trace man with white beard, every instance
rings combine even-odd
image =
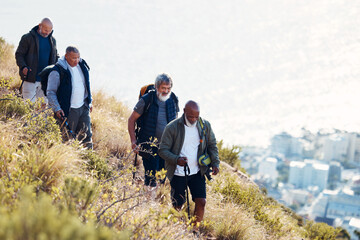
[[[128,120],[128,130],[130,137],[132,149],[134,149],[142,158],[145,171],[145,179],[144,183],[146,186],[155,187],[156,185],[156,172],[164,168],[164,160],[158,156],[157,151],[158,147],[150,142],[160,142],[162,134],[166,125],[171,121],[177,118],[177,114],[179,111],[177,96],[171,91],[173,84],[172,78],[167,74],[163,73],[158,75],[155,81],[155,90],[151,90],[140,98]],[[135,134],[135,122],[137,125],[138,132]],[[165,180],[164,178],[161,182],[162,184]]]

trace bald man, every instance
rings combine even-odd
[[[56,63],[59,57],[56,46],[56,39],[52,36],[53,30],[53,26],[52,21],[48,18],[43,18],[40,24],[32,28],[30,32],[22,36],[15,54],[16,62],[19,68],[19,73],[22,80],[22,94],[24,99],[29,99],[34,103],[38,97],[44,97],[44,94],[41,88],[41,78],[37,75],[45,67]]]
[[[195,209],[194,214],[196,217],[195,223],[201,222],[204,215],[206,200],[206,191],[205,174],[210,167],[215,175],[219,172],[219,165],[220,161],[218,155],[218,150],[216,144],[216,139],[209,122],[199,117],[200,111],[199,105],[193,101],[188,101],[185,106],[183,116],[173,121],[166,126],[160,144],[159,154],[165,161],[165,167],[167,171],[167,176],[170,181],[172,202],[173,206],[179,211],[185,202],[185,191],[188,186],[192,195],[192,199],[195,203]],[[198,160],[205,154],[211,161],[207,165]]]

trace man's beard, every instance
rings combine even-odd
[[[185,113],[185,121],[187,126],[190,127],[195,127],[197,123],[197,121],[196,121],[192,124],[191,125],[190,120],[189,122]]]
[[[165,96],[160,93],[157,94],[158,99],[163,102],[167,101],[170,97],[171,93],[171,91],[166,95]]]

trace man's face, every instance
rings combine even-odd
[[[40,23],[39,26],[39,34],[43,37],[48,37],[49,35],[52,31],[52,25],[44,23]]]
[[[170,95],[171,91],[171,84],[168,84],[164,83],[160,85],[157,89],[157,94],[158,98],[162,101],[166,101]]]
[[[65,58],[67,62],[71,67],[76,67],[80,60],[80,54],[78,53],[70,52],[65,54]]]
[[[188,120],[191,125],[195,124],[198,120],[199,118],[199,111],[195,110],[191,108],[187,108],[189,109],[184,109],[185,116],[187,120]]]

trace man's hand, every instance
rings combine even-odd
[[[64,120],[63,119],[65,115],[63,111],[64,110],[59,109],[61,110],[59,110],[55,113],[58,119],[59,118],[60,120]]]
[[[177,165],[184,166],[186,165],[188,161],[187,162],[187,157],[179,157],[177,160]]]
[[[26,77],[29,71],[31,71],[31,69],[27,67],[24,67],[22,70],[23,75]]]
[[[217,167],[212,167],[212,175],[217,175],[219,172],[219,168]]]
[[[135,139],[133,142],[132,140],[131,146],[135,153],[138,154],[139,153],[138,148],[139,150],[139,145],[138,147],[137,143]]]

